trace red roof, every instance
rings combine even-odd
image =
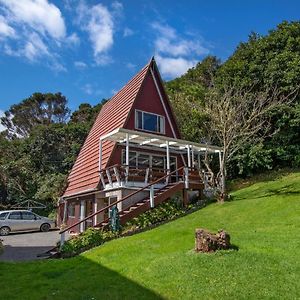
[[[99,182],[99,165],[99,137],[119,127],[123,127],[132,106],[152,62],[152,59],[149,64],[148,64],[135,76],[115,95],[103,106],[82,147],[74,165],[68,178],[68,186],[64,193],[63,197],[69,196],[96,189]],[[114,142],[104,141],[102,147],[102,168],[106,167],[110,156],[114,147]]]

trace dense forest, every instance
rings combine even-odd
[[[213,56],[208,56],[182,76],[166,83],[166,88],[178,121],[184,139],[198,142],[219,144],[225,148],[227,154],[224,168],[227,178],[235,178],[239,176],[248,176],[269,169],[300,166],[300,98],[298,94],[300,78],[300,22],[283,22],[264,36],[251,32],[247,42],[239,44],[233,54],[224,62]],[[1,123],[8,129],[0,133],[0,204],[4,207],[28,199],[36,200],[47,204],[50,210],[54,207],[59,196],[66,184],[66,178],[95,118],[106,100],[99,101],[99,105],[93,107],[86,103],[81,104],[78,109],[71,114],[66,97],[58,93],[41,94],[36,93],[10,108],[1,119]]]

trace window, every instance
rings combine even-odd
[[[129,158],[130,166],[140,169],[151,167],[155,169],[162,169],[160,170],[166,169],[167,162],[166,161],[166,156],[162,155],[154,155],[143,152],[139,152],[131,151],[129,153]],[[170,158],[170,167],[171,171],[172,171],[176,170],[177,162],[176,157],[172,156]],[[125,165],[126,163],[126,151],[122,149],[122,164]]]
[[[30,212],[22,212],[22,219],[25,220],[35,220],[36,218],[34,214]]]
[[[16,220],[21,220],[21,213],[19,212],[11,212],[9,216],[9,219]]]
[[[155,114],[136,110],[135,121],[135,128],[143,130],[152,132],[156,132],[164,134],[165,132],[165,118],[162,116]]]
[[[4,213],[0,213],[0,220],[5,220],[8,214],[8,212],[2,212]]]
[[[75,217],[75,203],[70,203],[68,207],[68,216],[71,217]]]

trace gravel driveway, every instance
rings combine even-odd
[[[53,231],[45,232],[14,233],[7,236],[0,236],[3,241],[4,247],[4,253],[0,257],[0,261],[22,261],[40,259],[45,257],[38,257],[39,254],[42,254],[51,249],[55,246],[57,241],[59,241],[60,237],[58,229]]]

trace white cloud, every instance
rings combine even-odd
[[[31,33],[29,36],[24,48],[24,49],[21,50],[21,54],[23,51],[24,56],[30,60],[30,61],[34,61],[41,57],[46,56],[51,56],[48,50],[48,48],[39,36],[39,35],[35,33]]]
[[[87,66],[87,64],[81,61],[75,61],[74,64],[75,67],[79,69],[85,69]]]
[[[157,54],[156,59],[158,64],[160,68],[161,73],[166,76],[172,78],[180,76],[186,72],[189,69],[193,67],[197,64],[197,60],[194,60],[186,59],[182,57],[175,57],[177,58],[171,57],[163,57]]]
[[[96,64],[101,65],[109,64],[112,60],[108,54],[108,51],[112,48],[114,41],[114,37],[115,25],[114,20],[115,16],[119,15],[123,7],[121,3],[117,2],[113,2],[111,12],[105,5],[99,4],[92,6],[87,6],[85,2],[81,2],[79,5],[77,10],[79,18],[79,24],[81,24],[83,30],[87,32],[92,45],[95,60]]]
[[[69,36],[68,36],[66,40],[67,42],[68,43],[72,46],[76,46],[80,44],[80,39],[77,34],[78,33],[73,33]]]
[[[163,75],[169,78],[173,78],[181,75],[186,72],[189,68],[193,67],[199,60],[199,56],[208,54],[209,52],[208,48],[205,47],[202,40],[198,38],[189,36],[188,38],[184,38],[176,32],[176,30],[168,25],[157,23],[159,22],[155,22],[150,25],[155,31],[156,38],[154,41],[154,45],[157,61],[160,67],[161,71]]]
[[[89,95],[93,94],[93,89],[91,85],[92,84],[85,84],[82,89],[85,93]]]
[[[66,33],[66,29],[65,24],[60,11],[55,5],[50,3],[46,0],[0,0],[0,3],[5,7],[6,7],[9,13],[9,18],[14,22],[18,23],[22,23],[28,26],[42,34],[47,34],[56,39],[61,39],[65,37]]]
[[[136,67],[136,65],[130,62],[129,61],[126,65],[127,68],[130,69],[135,69]]]
[[[123,37],[128,37],[133,35],[134,33],[135,32],[131,29],[127,27],[125,27],[123,31]]]
[[[1,36],[6,38],[7,37],[12,38],[16,37],[16,34],[14,28],[13,28],[9,25],[8,24],[3,16],[0,15],[0,39],[1,37]]]
[[[60,62],[60,52],[63,46],[77,46],[80,42],[78,35],[75,32],[68,36],[66,32],[66,27],[64,19],[59,8],[47,0],[0,0],[0,38],[2,42],[0,44],[0,51],[7,55],[23,58],[32,63],[40,63],[58,72],[67,70]]]
[[[1,123],[1,120],[0,123],[0,132],[6,130],[6,126],[5,128]],[[2,117],[4,116],[4,111],[0,110],[0,120],[1,118]]]
[[[103,91],[99,89],[94,85],[87,83],[89,84],[85,84],[82,88],[82,89],[86,94],[91,95],[99,95],[103,93]]]

